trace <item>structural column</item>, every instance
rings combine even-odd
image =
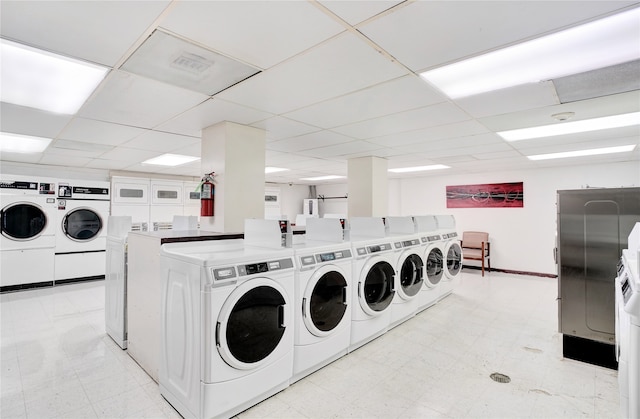
[[[386,159],[371,156],[351,159],[348,162],[348,213],[349,217],[382,217],[388,215],[388,172],[387,174],[388,163]]]
[[[265,164],[265,151],[266,131],[259,129],[225,121],[203,129],[202,134],[201,157],[201,168],[202,174],[215,172],[215,192],[214,217],[201,217],[201,230],[230,233],[244,231],[244,220],[248,218],[264,218]]]

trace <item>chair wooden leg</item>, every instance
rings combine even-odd
[[[482,277],[484,277],[485,264],[484,263],[484,258],[482,258],[482,264],[481,262],[482,268],[481,267],[482,272]]]

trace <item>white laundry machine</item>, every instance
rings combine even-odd
[[[424,260],[423,247],[419,236],[416,232],[413,217],[387,217],[385,223],[387,235],[392,239],[392,243],[396,256],[396,282],[394,287],[396,291],[391,308],[390,328],[394,327],[413,317],[418,312],[419,304],[419,294],[424,286]]]
[[[459,238],[455,228],[455,219],[453,215],[437,215],[436,220],[438,227],[438,231],[442,238],[443,242],[444,274],[440,286],[439,300],[449,295],[458,283],[462,268],[462,250]]]
[[[616,343],[619,353],[618,379],[620,391],[621,408],[622,418],[640,418],[640,223],[636,223],[628,239],[629,248],[623,251],[622,259],[624,267],[619,270],[623,272],[616,280],[616,304],[618,308],[616,326]]]
[[[150,180],[146,178],[142,178],[113,176],[111,179],[111,192],[112,196],[111,215],[132,217],[132,231],[149,231],[150,191]]]
[[[54,277],[54,257],[56,237],[56,224],[57,218],[55,194],[55,182],[50,180],[28,179],[18,176],[0,179],[0,224],[1,228],[0,243],[0,292],[53,285]]]
[[[162,180],[150,179],[151,203],[149,210],[150,228],[154,231],[172,229],[172,221],[174,216],[184,214],[184,184],[182,181]]]
[[[351,230],[351,241],[354,260],[353,265],[352,311],[351,334],[349,352],[354,350],[388,331],[391,320],[391,305],[395,295],[396,257],[390,239],[385,236],[385,228],[381,218],[357,217],[350,220]]]
[[[103,279],[105,274],[107,225],[110,209],[110,183],[105,181],[59,180],[57,188],[58,226],[57,231],[55,257],[55,283],[75,282],[84,280]]]
[[[108,335],[123,349],[127,349],[127,306],[126,302],[127,294],[127,240],[128,234],[131,230],[131,216],[110,216],[108,220],[106,247],[105,296],[105,328]]]
[[[162,293],[161,362],[159,380],[161,394],[185,418],[228,418],[288,387],[292,373],[294,337],[293,314],[294,286],[294,258],[292,249],[271,249],[247,246],[242,249],[208,252],[204,243],[201,252],[181,253],[179,244],[167,244],[161,249]]]
[[[200,189],[200,182],[184,182],[183,185],[184,198],[183,201],[183,215],[188,216],[194,216],[198,217],[198,222],[199,222],[201,203],[200,198],[201,194]]]
[[[416,230],[422,244],[422,248],[425,271],[424,276],[424,284],[418,297],[418,311],[421,311],[431,306],[437,302],[440,296],[440,291],[439,287],[442,280],[445,275],[444,243],[440,234],[437,233],[438,228],[435,216],[431,215],[413,217]]]
[[[294,382],[347,354],[350,342],[351,320],[352,252],[350,243],[342,241],[342,228],[339,219],[326,219],[314,218],[307,221],[307,239],[305,243],[294,246],[297,265],[295,286],[294,321],[295,330],[294,341],[294,361],[291,382]]]

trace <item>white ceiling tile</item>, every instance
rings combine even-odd
[[[202,147],[201,146],[201,142],[199,139],[198,141],[189,145],[183,146],[179,146],[170,152],[174,154],[179,154],[191,156],[200,156]]]
[[[73,116],[65,115],[61,115],[6,103],[0,101],[0,128],[2,132],[13,133],[36,136],[47,138],[55,138],[60,132],[71,120]]]
[[[419,1],[360,26],[359,30],[401,62],[415,71],[419,71],[537,36],[559,28],[563,28],[593,17],[611,12],[636,3],[632,1],[591,1],[587,2],[565,1]]]
[[[614,142],[621,140],[622,142],[637,141],[640,139],[640,126],[627,127],[589,132],[550,137],[510,142],[509,144],[515,149],[520,150],[524,150],[549,148],[551,150],[558,146],[562,146],[585,142],[591,142],[594,144],[600,144],[599,147],[606,147]]]
[[[118,160],[132,164],[144,161],[151,158],[156,157],[162,153],[157,152],[153,151],[144,150],[121,147],[116,147],[111,151],[107,152],[100,156],[102,159],[111,160]]]
[[[358,37],[346,32],[290,60],[234,86],[219,94],[218,97],[276,114],[282,114],[324,100],[358,90],[371,85],[402,76],[408,73],[402,67],[389,61]]]
[[[524,155],[529,155],[546,154],[560,152],[590,149],[602,148],[636,144],[638,146],[640,146],[640,134],[639,136],[610,138],[605,140],[595,140],[583,139],[583,141],[578,141],[567,143],[545,144],[535,146],[535,144],[530,147],[517,149]]]
[[[495,143],[493,144],[470,145],[472,146],[454,148],[440,147],[436,148],[429,144],[417,144],[411,147],[414,151],[424,153],[433,159],[437,159],[443,157],[461,156],[468,155],[473,155],[481,153],[487,153],[509,151],[513,150],[507,143]],[[409,151],[405,146],[400,148]]]
[[[499,115],[511,112],[538,108],[560,104],[552,81],[547,81],[534,84],[528,84],[472,96],[459,99],[455,102],[463,109],[473,116],[479,118],[494,115]]]
[[[116,170],[121,170],[125,168],[131,163],[118,160],[110,160],[99,158],[98,159],[94,159],[87,163],[85,167],[97,169]]]
[[[3,37],[14,39],[36,47],[89,61],[114,66],[169,4],[169,0],[155,0],[153,1],[3,1],[0,25],[0,32]]]
[[[171,12],[159,25],[202,44],[214,46],[218,51],[259,67],[265,69],[301,52],[322,41],[343,31],[343,27],[308,2],[254,1],[218,1],[202,2],[177,2]]]
[[[470,119],[468,115],[451,103],[446,102],[438,104],[382,117],[336,128],[332,130],[342,134],[362,139],[366,139],[388,135],[430,127],[464,121]]]
[[[112,145],[119,145],[145,132],[147,130],[130,126],[82,118],[74,118],[65,128],[60,134],[58,138],[79,141],[90,143]]]
[[[269,142],[266,146],[267,150],[277,151],[300,152],[298,151],[317,149],[322,147],[345,143],[352,141],[354,140],[350,138],[330,131],[320,131],[282,140]]]
[[[444,140],[445,139],[486,133],[489,131],[482,125],[474,120],[470,120],[457,123],[443,125],[422,129],[389,135],[367,139],[368,142],[387,146],[391,147],[395,147],[428,141]]]
[[[234,122],[239,124],[248,125],[271,117],[271,114],[219,99],[215,98],[208,100],[164,123],[155,128],[161,130],[181,134],[201,137],[201,130],[208,127],[224,121]]]
[[[356,122],[363,121],[383,116],[426,106],[445,101],[444,97],[431,88],[419,78],[413,75],[409,75],[373,86],[358,91],[285,114],[289,118],[327,129]]]
[[[123,144],[122,146],[127,148],[165,152],[169,152],[178,148],[191,145],[195,143],[199,143],[201,139],[192,137],[169,133],[149,130],[141,135]]]
[[[38,163],[43,156],[43,153],[14,153],[2,152],[0,155],[0,160],[5,161],[17,162],[26,163]],[[2,165],[0,162],[0,169]]]
[[[316,149],[298,152],[299,154],[317,157],[324,157],[328,158],[348,155],[358,153],[367,152],[380,149],[380,146],[357,140],[325,147],[318,148]]]
[[[473,157],[479,160],[494,160],[512,158],[521,158],[522,154],[514,150],[509,150],[511,151],[507,151],[488,153],[482,153],[474,154]]]
[[[375,0],[371,1],[367,0],[350,1],[338,0],[321,0],[320,3],[342,19],[351,25],[355,25],[379,14],[404,1],[392,0]]]
[[[265,120],[257,122],[251,125],[257,128],[265,129],[267,141],[274,141],[286,138],[293,137],[320,131],[319,128],[286,118],[279,116],[275,116]]]
[[[60,166],[77,167],[83,167],[90,162],[93,158],[85,157],[73,156],[69,154],[51,154],[45,153],[39,161],[40,164],[44,164]]]
[[[95,94],[79,112],[79,116],[104,121],[144,128],[152,128],[168,119],[186,111],[207,100],[207,96],[124,72],[120,71],[112,71]]]

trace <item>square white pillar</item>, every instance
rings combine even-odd
[[[348,160],[348,213],[349,217],[382,217],[388,215],[388,163],[386,159],[371,156],[367,157],[356,158]]]
[[[202,175],[211,172],[215,172],[215,194],[214,217],[201,217],[201,229],[208,231],[225,232],[243,232],[245,218],[264,218],[265,164],[265,151],[266,131],[259,129],[225,121],[203,129],[202,134],[201,157],[201,167]]]

